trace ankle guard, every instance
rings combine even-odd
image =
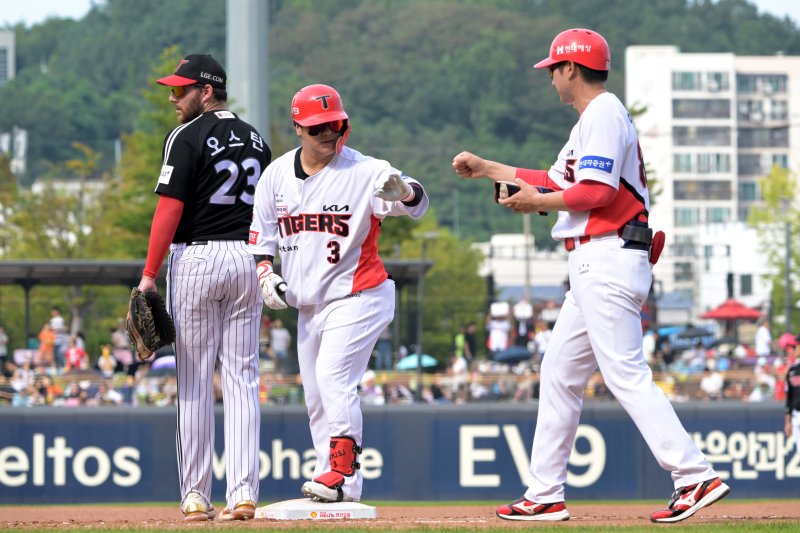
[[[362,448],[358,446],[353,438],[348,436],[330,437],[330,454],[329,458],[332,471],[337,472],[345,476],[352,476],[355,472],[355,470],[360,468],[360,464],[357,460],[357,456],[362,452]]]

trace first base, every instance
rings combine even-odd
[[[377,508],[358,503],[350,502],[325,503],[313,501],[307,497],[279,502],[258,508],[255,513],[255,519],[294,520],[321,520],[344,519],[373,519],[377,517]]]

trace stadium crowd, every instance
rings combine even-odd
[[[132,356],[122,319],[110,333],[109,343],[101,347],[98,354],[90,357],[80,335],[64,336],[63,319],[55,307],[51,319],[24,349],[8,350],[8,335],[0,326],[0,405],[19,407],[29,406],[174,405],[176,400],[175,359],[170,347],[160,350],[151,361],[139,362]],[[391,342],[378,345],[370,368],[359,387],[364,405],[408,404],[416,401],[430,403],[460,403],[494,401],[527,402],[538,398],[538,371],[549,336],[549,323],[538,322],[499,324],[495,316],[486,320],[486,349],[479,349],[475,342],[475,324],[467,324],[455,334],[448,364],[426,365],[419,383],[415,364],[398,371],[402,359],[417,356],[403,346],[382,353]],[[656,383],[672,401],[785,401],[785,374],[799,350],[797,337],[785,333],[777,343],[768,338],[765,345],[752,348],[731,342],[714,342],[707,346],[699,341],[688,347],[676,349],[655,330],[649,330],[644,338],[645,359],[653,371]],[[292,336],[280,321],[265,316],[261,336],[261,402],[273,404],[302,403],[302,388],[291,348]],[[597,372],[586,389],[587,398],[613,399]],[[216,381],[217,399],[221,402],[220,384]]]

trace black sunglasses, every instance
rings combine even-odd
[[[332,121],[307,127],[307,131],[310,136],[317,136],[321,133],[326,129],[330,129],[331,132],[337,134],[342,132],[346,128],[347,124],[347,119],[340,119],[338,120]]]
[[[554,71],[560,68],[567,63],[565,62],[567,61],[563,61],[554,64],[548,67],[550,79],[551,78],[552,80]]]

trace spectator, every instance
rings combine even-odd
[[[60,369],[65,366],[65,353],[69,343],[65,321],[60,312],[59,307],[53,306],[51,310],[51,316],[49,324],[55,335],[55,339],[53,351],[56,367]]]
[[[486,326],[488,334],[487,347],[492,354],[507,349],[509,345],[509,336],[511,329],[510,321],[506,315],[492,313],[487,318],[487,324]]]
[[[466,326],[464,336],[465,345],[464,346],[464,356],[467,360],[470,366],[471,366],[477,355],[476,323],[472,322],[469,322]]]
[[[270,317],[267,315],[263,315],[260,328],[259,329],[259,358],[262,360],[274,359],[274,355],[271,348],[270,335],[272,326]]]
[[[367,370],[363,375],[359,389],[359,395],[363,405],[384,405],[385,401],[384,392],[381,386],[376,384],[376,373],[372,370]]]
[[[773,353],[773,343],[770,331],[768,327],[766,317],[758,320],[758,325],[755,336],[755,348],[756,356],[761,357],[767,357]]]
[[[38,348],[38,353],[34,362],[37,364],[51,365],[59,370],[63,368],[63,364],[59,364],[54,355],[54,348],[56,339],[56,335],[49,322],[44,324],[43,325],[38,336],[39,341]]]
[[[120,365],[116,358],[112,354],[110,345],[104,345],[101,349],[101,354],[98,358],[95,364],[95,367],[103,377],[108,378],[114,375]]]
[[[376,344],[376,357],[374,366],[376,370],[393,370],[392,345],[392,333],[391,329],[392,325],[391,322],[381,333]]]
[[[533,334],[533,306],[527,300],[522,299],[513,306],[513,314],[516,321],[515,344],[521,346],[527,346],[530,338]]]
[[[724,382],[721,374],[714,370],[706,369],[700,382],[700,389],[703,393],[705,398],[711,400],[718,400],[722,398],[722,393]]]
[[[284,327],[281,319],[275,319],[272,324],[270,335],[270,341],[272,350],[274,354],[277,373],[288,373],[289,367],[289,352],[292,338],[290,332]]]
[[[65,361],[64,372],[74,372],[88,369],[90,367],[88,355],[84,349],[77,346],[75,337],[68,337],[68,346],[64,356]]]
[[[131,350],[126,328],[125,320],[120,319],[117,322],[116,328],[112,330],[110,335],[112,355],[114,360],[118,362],[125,367],[128,367],[134,363],[134,358]]]
[[[110,386],[107,382],[104,381],[99,384],[98,389],[93,399],[92,403],[95,405],[113,405],[115,406],[123,404],[124,399],[121,393]]]
[[[454,336],[453,341],[453,350],[456,357],[465,357],[465,349],[466,345],[465,334],[465,326],[459,326],[458,330]]]
[[[0,325],[0,367],[4,366],[8,356],[8,346],[9,338],[6,333],[3,327]]]
[[[62,397],[63,393],[63,389],[58,385],[54,383],[49,375],[44,374],[39,376],[38,391],[39,395],[42,399],[44,404],[48,405],[52,405],[56,403],[58,399]]]
[[[654,329],[650,329],[643,337],[643,352],[645,361],[652,369],[656,360],[656,348],[658,333]]]
[[[548,323],[544,321],[540,321],[538,328],[534,337],[539,363],[542,361],[552,332]]]
[[[451,379],[451,389],[453,393],[457,393],[466,388],[469,369],[467,361],[465,357],[456,353],[455,352],[451,358],[450,365],[448,369],[448,373]]]

